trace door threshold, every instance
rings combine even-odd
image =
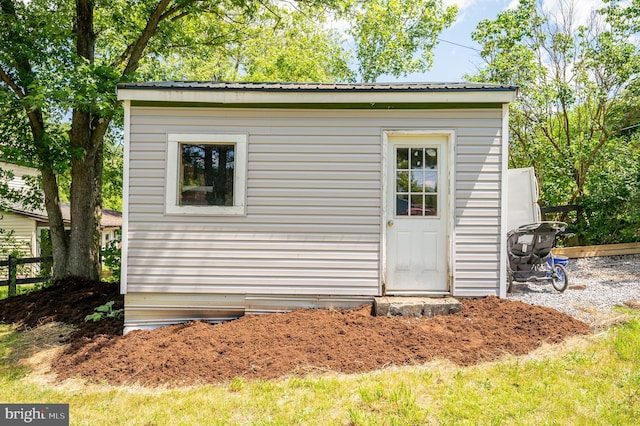
[[[451,292],[427,292],[421,291],[423,292],[417,291],[388,291],[382,296],[386,296],[415,297],[450,297],[452,296]]]

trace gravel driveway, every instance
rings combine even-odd
[[[550,283],[514,283],[514,292],[508,295],[509,299],[522,301],[527,303],[549,307],[569,314],[594,326],[603,325],[620,315],[611,309],[631,301],[640,302],[640,255],[626,255],[622,256],[599,257],[576,259],[569,259],[568,268],[569,288],[563,293],[556,292]]]

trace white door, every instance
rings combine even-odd
[[[445,293],[449,292],[448,253],[449,242],[448,233],[449,224],[448,135],[389,135],[388,142],[386,181],[386,269],[385,278],[386,294],[414,294]]]

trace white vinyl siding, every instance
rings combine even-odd
[[[39,176],[40,172],[36,169],[3,162],[0,161],[0,169],[7,171],[11,171],[13,174],[13,179],[9,180],[7,183],[9,189],[17,190],[28,189],[27,177],[34,177]]]
[[[453,296],[470,296],[499,295],[501,219],[501,194],[502,177],[501,173],[502,155],[502,124],[494,122],[495,127],[487,128],[468,128],[460,129],[457,134],[456,157],[455,208],[455,282]],[[493,114],[496,119],[501,118],[502,110],[493,110]]]
[[[24,256],[35,256],[37,243],[36,236],[36,221],[31,218],[7,212],[0,211],[0,227],[6,235],[0,235],[1,249],[6,252],[16,249]],[[9,189],[18,191],[29,190],[28,177],[35,177],[39,175],[39,171],[36,169],[3,162],[0,162],[0,169],[13,172],[13,178],[6,183]],[[9,238],[5,237],[9,234],[13,236]]]
[[[132,107],[130,121],[129,184],[126,288],[129,300],[139,302],[140,295],[147,294],[153,301],[168,293],[242,295],[245,300],[261,299],[276,300],[298,297],[306,303],[312,300],[349,300],[361,302],[381,293],[382,132],[396,129],[441,129],[455,132],[454,235],[453,295],[462,296],[498,294],[499,262],[502,120],[501,109],[406,110],[330,110]],[[176,133],[239,133],[248,134],[246,216],[173,216],[164,214],[167,134]],[[129,325],[137,321],[133,310],[126,319]]]
[[[0,229],[2,229],[4,234],[0,236],[0,250],[5,253],[0,257],[5,258],[8,253],[15,249],[19,251],[23,257],[35,256],[36,242],[36,220],[7,212],[0,211]],[[6,235],[12,235],[9,237]]]

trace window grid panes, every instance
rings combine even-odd
[[[235,144],[180,144],[180,185],[178,206],[233,206],[234,198]]]
[[[438,148],[422,147],[396,147],[396,154],[396,216],[434,216],[438,214]]]

